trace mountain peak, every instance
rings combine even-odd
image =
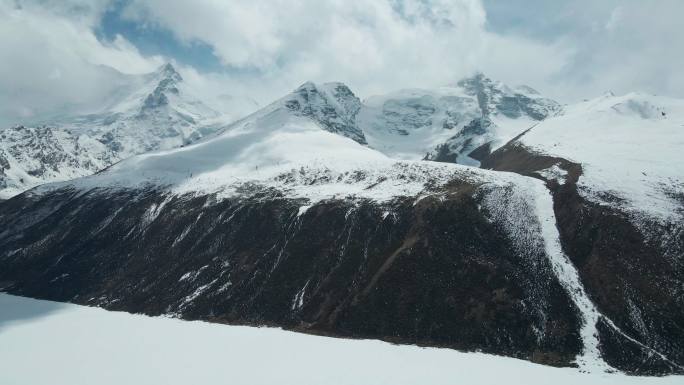
[[[354,119],[361,107],[361,101],[344,83],[325,83],[320,86],[308,80],[285,98],[284,103],[285,107],[294,114],[311,118],[319,123],[325,130],[348,137],[362,144],[367,144],[363,133],[356,127]]]
[[[305,91],[311,91],[316,89],[318,87],[317,86],[314,82],[310,81],[306,81],[298,87],[296,88],[294,92]]]
[[[350,88],[343,83],[339,82],[330,82],[319,85],[311,81],[307,81],[297,88],[289,98],[293,100],[300,99],[305,105],[320,104],[328,105],[332,108],[339,110],[338,112],[346,118],[354,120],[353,118],[361,106],[360,99],[352,92]]]
[[[474,75],[465,77],[460,80],[455,84],[458,86],[467,89],[479,89],[483,88],[488,85],[495,83],[482,72],[476,72]]]
[[[174,66],[170,63],[167,63],[158,68],[156,72],[160,78],[165,79],[170,79],[174,81],[178,82],[183,80],[180,74],[176,70]]]
[[[157,83],[154,89],[145,99],[140,112],[143,113],[169,104],[167,93],[178,95],[179,91],[176,85],[183,80],[181,76],[170,63],[166,63],[155,72],[155,80]]]

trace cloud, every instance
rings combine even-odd
[[[0,1],[0,52],[5,53],[0,61],[0,111],[0,125],[4,126],[38,118],[42,115],[67,112],[73,108],[104,99],[115,84],[119,74],[116,70],[128,73],[150,72],[164,61],[161,57],[143,57],[137,49],[120,36],[109,42],[99,41],[93,33],[92,28],[105,6],[97,1],[36,1],[10,2]]]
[[[588,82],[588,72],[600,70],[578,66],[587,43],[581,36],[574,39],[572,26],[576,24],[584,29],[611,24],[617,29],[624,20],[625,10],[616,11],[611,19],[603,18],[603,13],[610,17],[611,7],[588,6],[584,8],[542,6],[534,14],[536,20],[519,19],[530,25],[549,16],[542,33],[513,25],[504,34],[488,28],[486,11],[480,0],[302,0],[295,2],[279,0],[237,0],[229,2],[217,0],[132,0],[124,11],[126,17],[139,23],[171,31],[176,38],[188,44],[199,42],[211,46],[215,56],[230,70],[226,76],[214,76],[232,89],[251,94],[263,103],[281,95],[307,80],[346,82],[361,96],[387,92],[398,88],[433,87],[453,82],[476,71],[483,71],[491,77],[513,84],[529,84],[563,101],[571,101],[587,95],[586,89],[594,93],[601,82]],[[548,34],[561,22],[559,35]],[[503,15],[510,11],[503,7]]]
[[[475,70],[475,60],[483,44],[484,12],[478,0],[416,0],[394,1],[360,0],[303,1],[265,0],[235,1],[201,0],[190,2],[179,0],[133,0],[124,12],[128,18],[172,31],[179,40],[189,43],[200,41],[211,46],[215,55],[245,81],[253,81],[256,88],[267,82],[274,91],[285,92],[305,81],[343,81],[362,94],[381,92],[398,87],[430,86],[443,84]]]
[[[490,11],[488,29],[498,36],[505,36],[508,40],[541,45],[546,53],[552,48],[561,55],[561,60],[553,56],[541,56],[542,60],[554,61],[555,70],[536,77],[534,81],[556,98],[567,101],[592,97],[609,90],[619,93],[636,91],[684,97],[684,73],[680,70],[684,64],[684,51],[678,48],[684,46],[684,34],[681,29],[681,16],[684,12],[684,2],[676,0],[663,0],[656,2],[636,0],[575,0],[571,2],[553,2],[538,0],[512,0],[504,2],[493,0],[484,0],[486,8]],[[525,77],[525,70],[518,74]]]
[[[609,89],[621,93],[637,90],[645,92],[684,96],[684,78],[681,69],[684,64],[684,53],[681,49],[684,45],[684,34],[681,30],[681,16],[684,12],[684,2],[673,0],[665,0],[657,2],[648,2],[627,0],[607,9],[595,8],[594,18],[588,18],[578,21],[577,26],[564,37],[565,43],[575,48],[575,54],[559,72],[557,76],[563,86],[577,89],[582,93],[598,93]]]

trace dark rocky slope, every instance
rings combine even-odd
[[[0,288],[8,293],[154,315],[173,314],[182,318],[255,325],[276,325],[295,330],[339,336],[377,338],[395,342],[486,351],[554,365],[570,365],[581,349],[577,310],[552,272],[545,254],[532,248],[523,253],[481,206],[483,195],[476,185],[456,180],[444,188],[448,197],[402,198],[383,204],[362,200],[333,200],[320,202],[298,216],[303,202],[272,194],[244,199],[215,200],[212,196],[165,197],[163,191],[90,191],[86,193],[63,189],[44,195],[23,194],[0,205],[0,220],[7,225],[0,234]]]

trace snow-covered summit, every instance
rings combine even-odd
[[[133,77],[127,87],[128,93],[100,111],[89,115],[67,118],[51,123],[73,133],[86,134],[103,142],[110,148],[116,148],[122,158],[151,150],[174,148],[194,141],[209,133],[207,129],[199,127],[208,125],[220,117],[220,113],[207,106],[192,88],[184,82],[182,77],[171,64],[166,64],[153,73]]]
[[[182,77],[176,70],[174,66],[170,63],[166,63],[159,68],[154,74],[162,78],[167,79],[172,79],[176,81],[182,81]]]
[[[427,159],[477,165],[476,155],[470,156],[478,147],[489,144],[487,151],[492,151],[539,121],[562,112],[560,105],[554,101],[540,96],[538,92],[527,86],[512,88],[500,82],[494,81],[480,73],[453,84],[435,89],[409,89],[369,98],[357,116],[357,123],[363,130],[371,146],[391,156],[406,159]]]
[[[362,105],[358,97],[345,85],[341,83],[325,83],[321,85],[317,85],[312,82],[306,82],[276,104],[281,103],[294,114],[311,118],[321,125],[327,131],[348,137],[362,144],[367,143],[363,133],[358,129],[355,123],[355,118]]]
[[[47,182],[66,180],[91,174],[130,156],[154,150],[175,148],[198,140],[215,132],[226,124],[222,115],[207,105],[193,88],[184,82],[182,77],[170,63],[151,73],[142,75],[121,75],[122,84],[106,104],[97,110],[85,115],[59,117],[31,125],[27,124],[0,130],[0,199],[8,198],[34,186]]]
[[[141,113],[170,104],[167,94],[179,95],[180,93],[178,86],[183,80],[179,73],[175,71],[175,70],[171,64],[166,64],[155,73],[155,74],[159,79],[155,88],[145,99],[141,109]]]

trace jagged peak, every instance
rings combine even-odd
[[[183,80],[180,74],[179,74],[171,63],[167,63],[158,68],[158,69],[154,74],[155,87],[152,92],[147,95],[143,102],[140,112],[143,113],[169,104],[169,100],[166,94],[169,93],[178,95],[179,91],[176,85]]]
[[[280,101],[292,113],[312,118],[328,131],[346,136],[362,144],[366,144],[365,135],[355,126],[354,119],[361,107],[361,101],[345,84],[337,82],[324,83],[320,85],[308,80]]]
[[[316,83],[315,83],[311,81],[307,81],[295,89],[295,91],[302,90],[309,90],[316,89],[317,87]]]
[[[353,115],[357,112],[361,104],[360,100],[347,85],[341,82],[329,82],[318,84],[311,81],[307,81],[301,85],[291,94],[289,98],[295,97],[299,97],[303,98],[305,102],[309,103],[312,99],[313,93],[319,97],[326,100],[330,103],[340,107],[344,109],[344,113]]]
[[[170,79],[174,81],[178,82],[183,80],[182,76],[177,72],[174,66],[170,63],[166,63],[158,68],[155,72],[162,80],[166,79]]]

